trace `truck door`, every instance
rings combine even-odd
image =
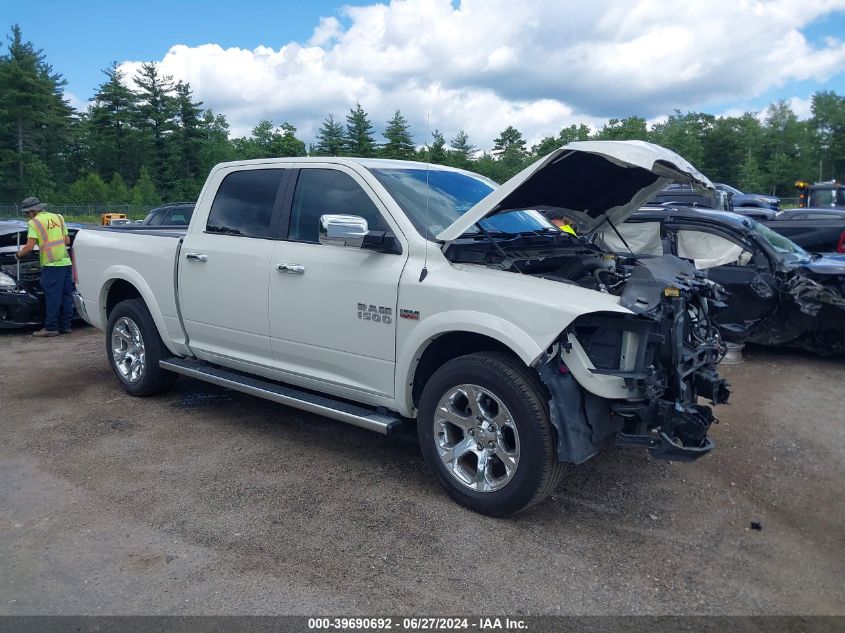
[[[274,247],[274,221],[278,221],[283,186],[291,170],[279,165],[257,165],[249,169],[235,168],[218,171],[208,188],[216,193],[207,210],[198,208],[195,212],[196,220],[191,226],[180,251],[178,289],[181,312],[190,347],[198,357],[228,366],[257,365],[273,368],[273,356],[269,339],[268,292],[271,258]]]
[[[281,234],[287,237],[278,242],[272,256],[270,287],[270,333],[277,368],[293,382],[318,387],[339,395],[358,398],[363,394],[392,396],[394,389],[395,341],[399,279],[407,258],[407,248],[400,254],[381,253],[358,248],[320,244],[318,240],[319,219],[324,214],[354,215],[366,218],[370,230],[386,230],[402,237],[386,210],[362,177],[346,166],[314,163],[300,166],[282,219]]]

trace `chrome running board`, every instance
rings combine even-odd
[[[380,413],[373,409],[341,401],[295,388],[208,364],[201,361],[174,357],[158,362],[161,368],[206,382],[340,421],[387,435],[401,424],[401,419]]]

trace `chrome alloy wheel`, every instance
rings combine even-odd
[[[122,317],[115,322],[111,333],[112,353],[115,365],[122,378],[130,383],[135,383],[143,377],[145,368],[145,350],[143,338],[139,328],[133,320],[127,317]]]
[[[452,388],[440,400],[435,410],[434,421],[435,443],[440,457],[448,472],[465,487],[478,492],[494,492],[505,486],[513,477],[517,469],[520,453],[518,432],[512,416],[501,400],[489,390],[476,385],[463,384]]]

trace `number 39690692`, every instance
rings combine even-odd
[[[387,307],[363,304],[364,303],[358,303],[357,310],[359,319],[388,324],[392,323],[392,309]]]

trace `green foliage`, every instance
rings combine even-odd
[[[0,199],[19,199],[26,195],[25,166],[35,158],[54,176],[62,171],[62,157],[67,130],[71,123],[71,110],[63,98],[64,79],[48,64],[42,51],[35,48],[32,43],[24,41],[20,27],[15,25],[8,40],[8,52],[0,57],[0,157]]]
[[[386,158],[401,159],[410,159],[414,158],[415,152],[415,147],[410,132],[410,127],[408,121],[404,118],[399,110],[396,110],[394,115],[388,122],[383,135],[388,141],[381,147],[381,155]]]
[[[648,140],[648,132],[646,122],[644,118],[637,116],[633,116],[622,119],[611,118],[599,131],[595,136],[595,140]]]
[[[109,187],[97,173],[89,173],[72,184],[68,193],[69,201],[73,203],[80,204],[84,203],[99,204],[109,202]]]
[[[229,125],[224,115],[215,115],[213,111],[209,109],[204,111],[200,126],[201,138],[199,153],[200,167],[199,177],[203,178],[210,170],[215,165],[222,162],[230,161],[235,159],[235,152],[233,144],[229,139]]]
[[[28,154],[25,159],[23,170],[22,190],[26,192],[25,196],[35,196],[44,202],[51,201],[55,198],[55,183],[51,173],[47,165],[34,155]]]
[[[272,122],[268,120],[263,120],[251,131],[251,137],[235,139],[234,144],[235,153],[238,158],[246,159],[280,157],[291,156],[301,156],[305,154],[305,143],[295,137],[296,128],[287,122],[283,123],[279,128],[275,128]]]
[[[161,199],[157,191],[154,183],[146,167],[142,167],[137,181],[132,189],[131,196],[131,202],[135,205],[155,205],[161,203]]]
[[[763,180],[757,159],[753,152],[749,148],[745,161],[742,165],[739,172],[739,188],[745,191],[754,192],[760,192],[763,186],[762,180]]]
[[[119,173],[115,172],[113,175],[111,180],[108,185],[108,190],[107,201],[112,204],[128,204],[130,201],[130,193]],[[85,200],[82,202],[90,202],[92,201]]]

